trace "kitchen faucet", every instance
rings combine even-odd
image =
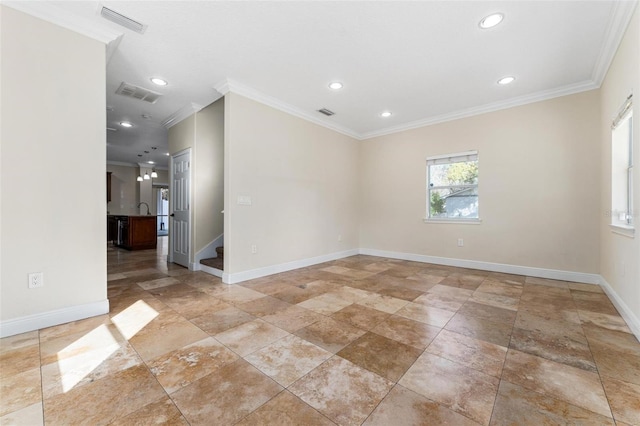
[[[147,211],[147,213],[145,214],[150,215],[150,211],[149,206],[146,202],[141,202],[137,204],[138,209],[143,203],[146,207]]]

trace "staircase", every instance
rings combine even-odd
[[[216,269],[223,270],[223,265],[224,247],[217,247],[216,249],[217,257],[213,258],[203,259],[199,262],[202,264]]]

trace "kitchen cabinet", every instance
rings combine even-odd
[[[115,245],[130,250],[155,249],[157,245],[157,233],[156,226],[157,217],[154,215],[138,216],[112,216],[116,224],[116,232]]]

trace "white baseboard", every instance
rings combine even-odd
[[[54,310],[7,320],[0,322],[0,338],[6,337],[74,321],[109,313],[109,301],[106,299],[101,301]]]
[[[343,251],[295,261],[255,269],[231,274],[227,273],[222,273],[222,282],[229,284],[234,284],[245,281],[266,276],[288,271],[343,258],[359,254],[359,249],[353,249],[351,250]]]
[[[199,264],[199,270],[214,276],[222,278],[223,277],[223,273],[221,270],[214,268],[208,266],[203,264]]]
[[[202,249],[195,254],[194,264],[199,264],[201,259],[216,258],[217,256],[216,248],[224,245],[224,234],[221,234],[208,244]],[[193,270],[198,270],[197,268]]]
[[[600,285],[603,289],[631,330],[638,340],[640,340],[640,320],[620,297],[606,280],[600,275]]]
[[[602,278],[597,274],[593,274],[577,272],[531,267],[478,261],[430,256],[407,253],[361,248],[358,254],[367,255],[419,262],[466,268],[519,275],[591,284],[599,284]]]

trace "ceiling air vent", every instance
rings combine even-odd
[[[123,81],[118,88],[115,93],[125,96],[130,97],[141,100],[151,103],[155,103],[159,99],[162,94],[131,84],[124,82]]]
[[[119,25],[141,34],[145,32],[147,26],[141,23],[119,13],[113,10],[103,6],[101,9],[100,14],[102,17]]]
[[[323,108],[317,111],[327,116],[331,116],[335,114],[335,113],[325,108]]]

